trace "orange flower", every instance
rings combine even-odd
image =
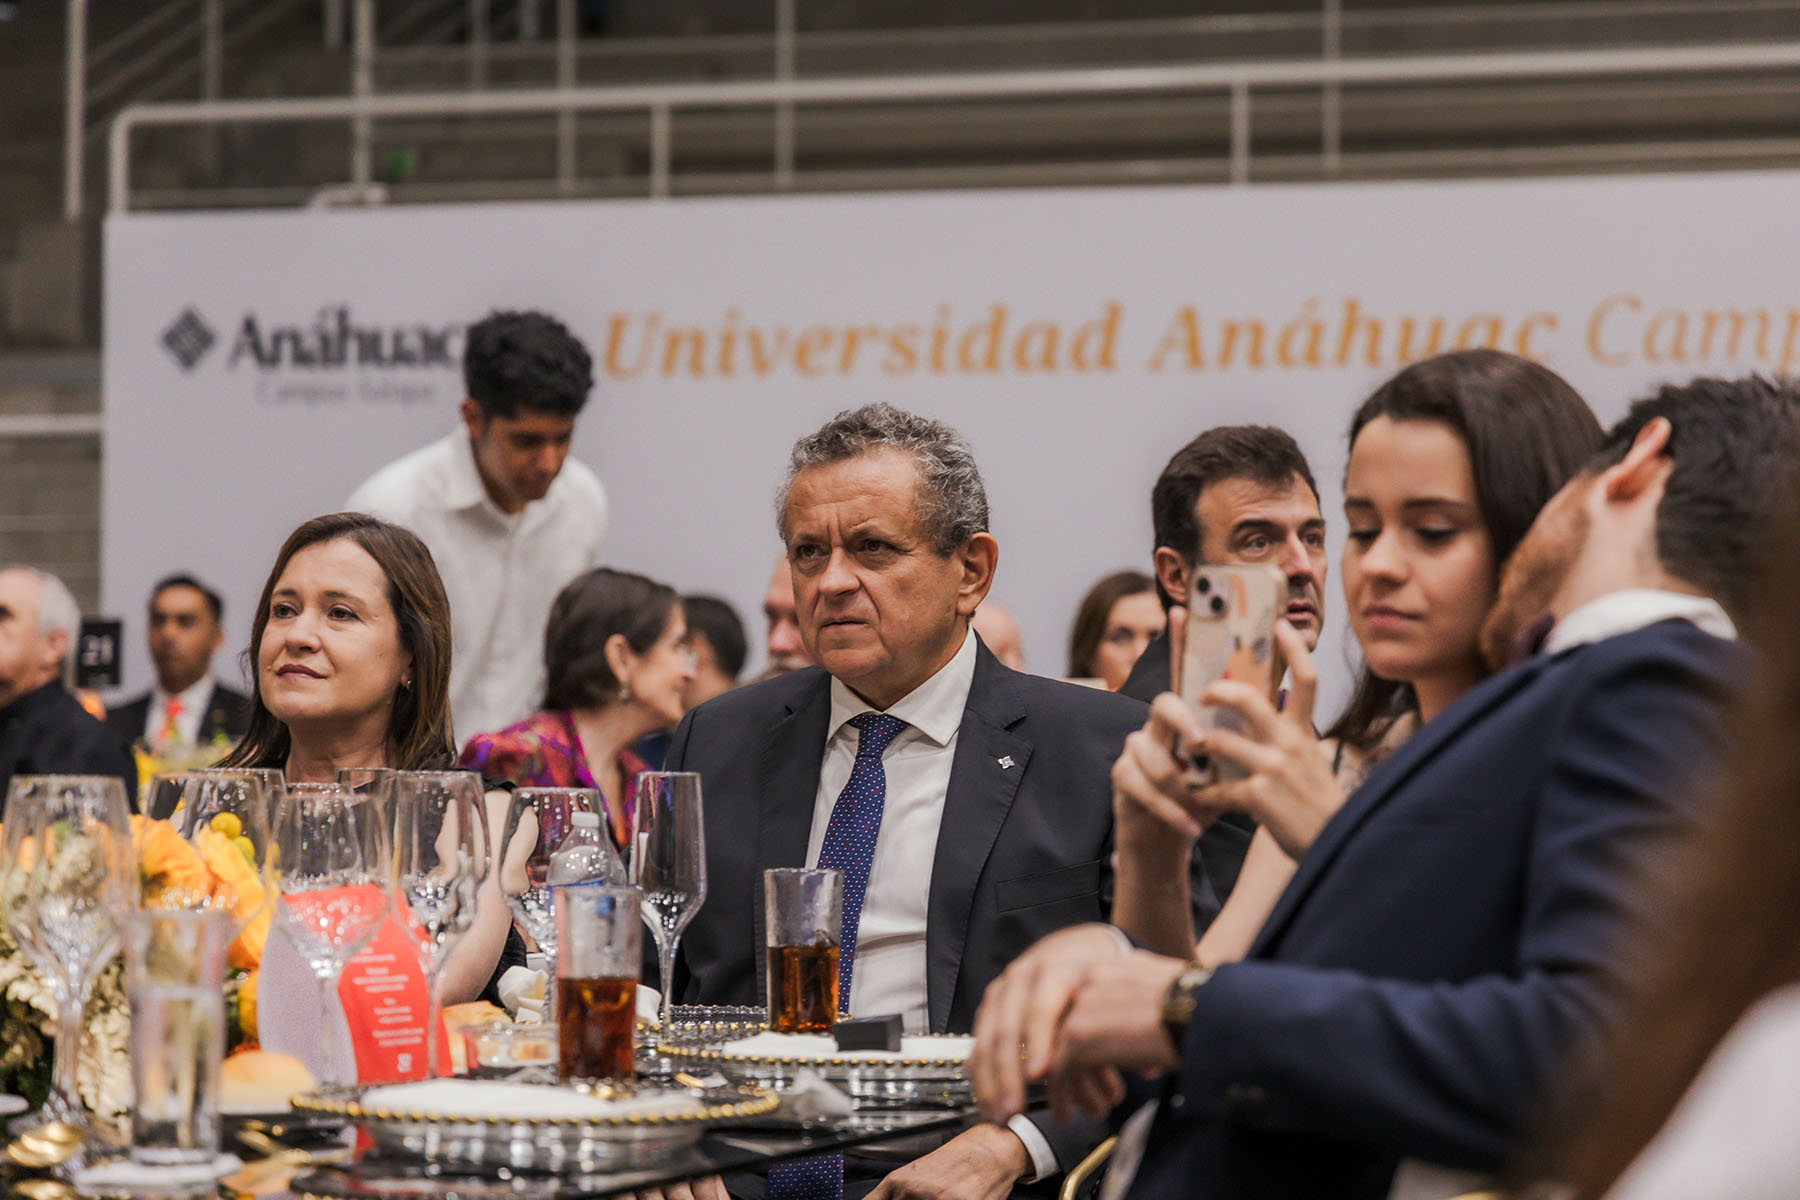
[[[210,900],[215,884],[214,877],[201,857],[168,822],[148,820],[138,814],[131,817],[133,840],[137,848],[144,891],[144,901],[147,907],[194,907]]]
[[[256,967],[260,962],[272,915],[265,905],[265,891],[262,880],[239,846],[238,840],[207,826],[195,835],[194,846],[216,880],[212,905],[230,914],[234,922],[251,921],[228,949],[228,961],[234,968],[247,969]]]

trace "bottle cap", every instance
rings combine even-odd
[[[572,823],[574,828],[598,828],[600,823],[599,815],[591,812],[577,812],[573,814]]]

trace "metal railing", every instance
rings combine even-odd
[[[110,134],[109,210],[130,211],[130,142],[134,130],[152,126],[250,124],[287,121],[368,123],[382,118],[483,117],[546,113],[643,112],[649,124],[649,195],[660,198],[671,194],[672,114],[679,109],[778,109],[783,106],[888,104],[927,101],[984,101],[1060,97],[1110,97],[1152,93],[1223,92],[1229,97],[1229,180],[1241,184],[1250,181],[1251,106],[1254,89],[1479,81],[1582,79],[1800,68],[1800,42],[1570,52],[1560,51],[1287,61],[1250,61],[1178,66],[968,73],[847,79],[804,79],[375,95],[134,105],[118,114]],[[793,179],[792,138],[777,140],[774,179]],[[351,177],[367,177],[366,163],[352,166]],[[355,152],[367,154],[366,141]]]

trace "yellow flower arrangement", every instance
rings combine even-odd
[[[258,968],[271,920],[265,889],[253,863],[255,851],[233,819],[217,818],[190,843],[168,822],[133,815],[131,821],[144,907],[214,907],[238,922],[254,917],[228,948],[230,976],[227,982],[228,1042],[255,1042],[255,988]],[[0,1086],[39,1101],[47,1091],[51,1043],[56,1025],[56,1004],[49,986],[39,977],[0,924]],[[118,1117],[129,1105],[129,1010],[120,958],[115,958],[99,976],[86,1014],[86,1033],[78,1069],[82,1102],[103,1118]],[[34,852],[29,842],[20,848],[24,856]]]

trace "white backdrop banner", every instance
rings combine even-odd
[[[1150,563],[1149,487],[1169,454],[1206,426],[1255,420],[1291,429],[1313,462],[1337,549],[1344,431],[1355,404],[1398,366],[1438,350],[1483,344],[1531,355],[1566,375],[1608,422],[1654,383],[1705,373],[1792,372],[1800,365],[1800,263],[1785,231],[1800,208],[1800,174],[1726,174],[1691,177],[1472,183],[1047,191],[120,216],[106,225],[103,604],[127,620],[127,687],[149,684],[142,612],[154,579],[190,569],[225,593],[229,647],[242,649],[259,588],[283,537],[304,518],[333,509],[377,466],[450,430],[460,398],[461,329],[493,308],[534,307],[559,315],[591,348],[598,387],[576,430],[575,453],[599,471],[612,498],[609,562],[736,602],[760,646],[760,594],[779,550],[770,503],[792,441],[841,408],[881,399],[949,420],[971,439],[987,481],[1002,558],[993,596],[1021,618],[1029,669],[1062,674],[1067,631],[1081,593],[1104,572]],[[1338,696],[1345,676],[1342,602],[1330,582],[1324,666]]]

